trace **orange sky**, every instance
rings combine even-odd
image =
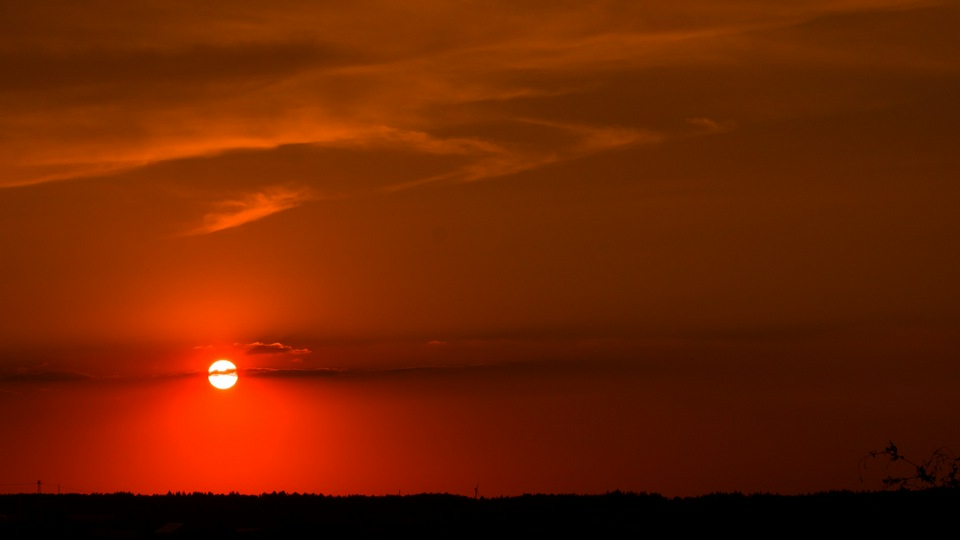
[[[689,2],[377,2],[213,2],[8,2],[0,25],[0,415],[6,441],[0,453],[0,483],[58,482],[82,491],[297,491],[375,494],[405,492],[481,493],[655,491],[671,495],[735,490],[793,492],[860,487],[856,462],[891,439],[914,456],[960,442],[957,347],[960,318],[959,178],[960,4],[948,1],[853,0]],[[231,358],[242,372],[236,389],[217,393],[202,374],[216,358]]]

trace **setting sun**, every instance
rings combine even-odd
[[[227,360],[218,360],[211,365],[208,371],[208,379],[211,385],[219,389],[224,390],[231,388],[236,384],[238,378],[236,366],[231,362]]]
[[[197,9],[186,0],[111,2],[0,2],[0,459],[0,540],[34,531],[33,514],[67,537],[53,501],[2,501],[10,493],[128,493],[317,493],[343,497],[448,493],[477,501],[528,494],[657,493],[667,498],[729,492],[798,494],[883,488],[884,465],[859,475],[860,458],[894,440],[906,456],[923,456],[943,446],[960,452],[960,249],[960,135],[960,0],[787,0],[715,0],[550,2],[415,0],[241,2],[212,0]],[[84,519],[90,530],[119,535],[163,527],[147,500],[142,528],[121,512],[77,509],[78,516],[117,515],[116,529]],[[471,521],[452,505],[431,530],[469,530]],[[210,497],[209,525],[226,533],[229,513]],[[382,536],[402,534],[373,519]]]

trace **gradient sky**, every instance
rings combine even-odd
[[[617,489],[683,495],[735,490],[788,493],[880,487],[878,476],[858,480],[858,460],[893,439],[907,455],[921,456],[944,444],[960,449],[960,280],[960,151],[960,3],[910,0],[486,2],[459,1],[259,2],[7,2],[0,23],[0,342],[0,487],[40,480],[76,491],[287,491],[372,494],[442,492],[496,496],[529,492],[600,493]],[[208,386],[203,372],[217,358],[230,358],[241,368],[238,386],[224,393]]]

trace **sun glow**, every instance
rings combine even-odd
[[[211,385],[219,389],[224,390],[231,388],[236,384],[238,378],[236,366],[228,360],[218,360],[210,366],[208,373],[208,379]]]

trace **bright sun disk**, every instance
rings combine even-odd
[[[231,388],[236,384],[238,378],[236,366],[228,360],[218,360],[210,366],[208,373],[208,379],[211,385],[219,389],[224,390]]]

